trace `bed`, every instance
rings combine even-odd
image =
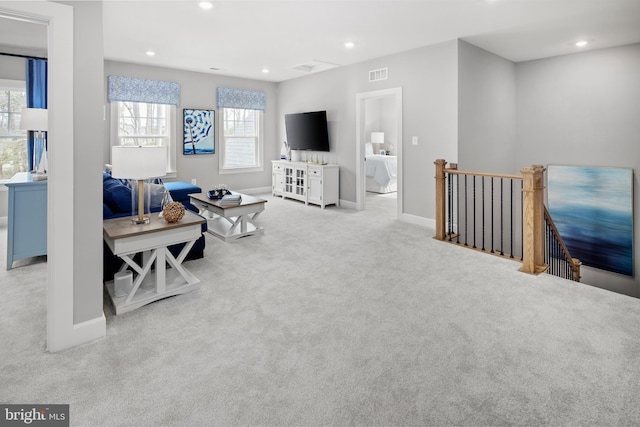
[[[365,157],[366,191],[378,193],[389,193],[397,191],[397,156],[377,155],[372,154]]]

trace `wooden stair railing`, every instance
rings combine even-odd
[[[545,262],[548,266],[547,273],[567,279],[579,282],[581,277],[580,274],[581,262],[578,258],[573,258],[560,235],[546,207],[544,207],[545,235]]]
[[[459,171],[454,163],[448,169],[445,159],[439,159],[434,162],[436,166],[436,232],[434,238],[466,246],[488,253],[521,261],[520,271],[531,274],[546,272],[579,282],[580,276],[580,261],[571,257],[544,205],[544,166],[536,165],[521,169],[522,176]]]
[[[436,238],[468,247],[480,251],[503,257],[522,260],[522,229],[519,214],[522,204],[522,177],[517,175],[494,174],[460,171],[455,163],[446,168],[445,160],[437,160],[436,165]]]

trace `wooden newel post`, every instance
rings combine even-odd
[[[571,263],[572,263],[573,279],[575,281],[579,282],[581,278],[580,271],[581,267],[581,263],[582,264],[580,260],[576,258],[572,258]]]
[[[437,159],[434,163],[436,166],[435,182],[436,186],[435,192],[436,196],[435,217],[435,221],[436,233],[434,237],[439,240],[445,240],[446,202],[446,195],[445,186],[446,178],[445,173],[446,161],[443,159]]]
[[[544,263],[544,201],[543,197],[544,183],[543,179],[544,167],[540,165],[534,165],[531,167],[523,168],[521,172],[523,176],[523,264],[520,271],[532,274],[536,274],[544,272],[547,267]]]

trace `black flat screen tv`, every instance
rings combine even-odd
[[[318,111],[314,112],[310,112],[290,114],[285,114],[285,125],[288,145],[293,150],[330,151],[329,144],[326,111]]]

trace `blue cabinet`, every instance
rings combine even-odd
[[[34,181],[30,173],[17,174],[4,184],[8,189],[8,219],[7,242],[7,270],[11,269],[15,261],[29,257],[47,255],[47,181]]]

